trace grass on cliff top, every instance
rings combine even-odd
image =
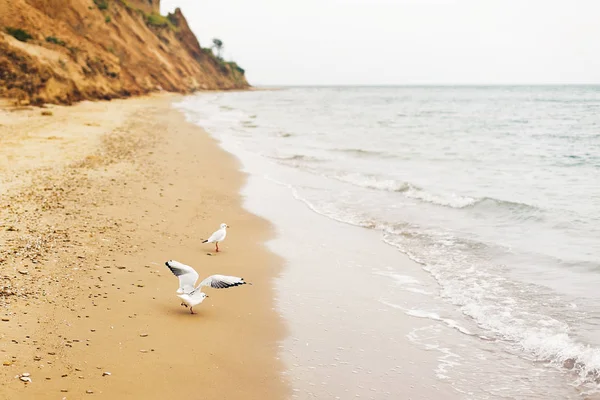
[[[227,62],[233,69],[242,75],[246,74],[245,73],[245,70],[239,66],[236,62]]]
[[[148,26],[153,27],[162,28],[167,27],[173,30],[177,30],[177,28],[170,18],[167,16],[163,16],[157,13],[147,14],[142,10],[138,8],[133,6],[126,0],[118,0],[122,5],[128,9],[137,13],[143,17],[145,21]],[[99,1],[95,0],[93,1]]]
[[[222,57],[216,56],[211,48],[201,48],[201,51],[211,58],[214,58],[217,62],[220,68],[225,72],[231,71],[232,72],[236,72],[242,75],[245,75],[245,70],[239,66],[236,62],[232,61],[226,62]]]
[[[18,28],[6,27],[6,32],[10,35],[14,37],[16,39],[23,42],[27,42],[29,40],[33,38],[28,32],[22,29]]]
[[[167,27],[173,29],[175,29],[175,27],[169,18],[155,13],[153,13],[149,15],[145,15],[145,17],[147,25],[154,27]]]

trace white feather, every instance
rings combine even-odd
[[[195,291],[191,292],[193,293],[187,293],[179,295],[178,296],[184,303],[191,307],[193,307],[203,302],[206,297],[207,297],[205,293],[204,293],[199,290]]]
[[[179,298],[189,306],[193,307],[203,302],[207,295],[202,292],[202,287],[209,287],[217,289],[227,288],[247,284],[243,278],[233,276],[221,275],[212,275],[201,281],[199,285],[195,287],[194,286],[199,276],[197,272],[192,267],[173,260],[169,260],[165,264],[179,279],[180,283],[180,287],[177,291]]]
[[[178,288],[177,293],[189,293],[194,291],[196,283],[199,277],[198,273],[191,267],[189,266],[173,260],[170,260],[165,263],[174,275],[178,277],[180,285],[179,290]]]
[[[220,229],[212,233],[212,234],[206,241],[206,242],[211,243],[219,242],[223,241],[226,237],[227,233],[226,229],[227,225],[223,223],[220,228]]]

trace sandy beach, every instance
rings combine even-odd
[[[174,400],[600,400],[600,69],[596,41],[600,3],[534,2],[410,1],[303,2],[301,6],[270,2],[159,0],[0,0],[0,400]],[[357,57],[358,49],[368,49],[369,56]]]
[[[569,384],[574,375],[545,361],[520,356],[522,348],[464,313],[481,305],[469,302],[470,308],[456,308],[447,302],[478,287],[472,268],[457,277],[440,262],[428,264],[403,249],[428,236],[403,224],[403,214],[434,221],[446,212],[468,212],[470,208],[435,207],[390,188],[394,182],[371,176],[364,182],[352,175],[324,175],[328,168],[339,168],[342,174],[357,166],[366,171],[382,162],[388,171],[392,154],[363,150],[362,135],[338,130],[327,115],[323,128],[315,129],[311,116],[323,90],[327,104],[340,90],[310,89],[297,95],[290,91],[213,92],[186,96],[157,94],[150,97],[16,110],[5,104],[0,113],[0,400],[108,398],[112,399],[348,399],[393,400],[406,398],[428,400],[523,398],[596,399],[591,380],[579,386]],[[164,264],[169,258],[194,266],[203,278],[213,274],[235,275],[253,284],[226,289],[204,289],[210,297],[191,314],[176,296],[177,280]],[[231,226],[218,254],[213,245],[201,243],[224,222]],[[444,258],[455,242],[436,239],[423,247]],[[343,142],[342,148],[317,148]],[[504,304],[515,304],[510,298],[500,297]],[[346,107],[345,94],[337,104]]]
[[[88,395],[108,399],[165,399],[169,398],[214,399],[274,399],[284,397],[288,389],[277,354],[279,341],[284,338],[284,326],[274,307],[273,280],[280,272],[282,261],[267,250],[262,243],[274,235],[268,222],[242,209],[239,191],[245,180],[235,159],[219,148],[214,140],[199,128],[186,122],[182,114],[170,107],[176,96],[156,96],[148,98],[13,111],[7,108],[0,110],[0,315],[0,390],[2,399],[79,399]],[[195,267],[202,278],[215,273],[240,276],[254,284],[224,290],[206,289],[210,296],[191,316],[175,295],[177,280],[163,264],[171,258]],[[231,226],[227,240],[220,245],[221,252],[215,254],[213,245],[200,243],[223,222]],[[17,376],[29,372],[32,383],[23,383]]]

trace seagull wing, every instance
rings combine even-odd
[[[191,267],[189,266],[173,260],[168,260],[165,264],[171,271],[174,275],[178,277],[180,286],[177,292],[180,293],[189,293],[194,291],[194,287],[199,277],[198,273]]]
[[[199,289],[203,286],[205,286],[218,289],[225,288],[247,284],[243,278],[233,276],[217,275],[212,275],[202,281],[199,285],[197,289]]]

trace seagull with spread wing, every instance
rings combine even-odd
[[[202,242],[203,243],[215,243],[216,247],[216,252],[220,252],[219,251],[218,243],[222,241],[226,238],[227,233],[226,229],[230,227],[226,223],[222,223],[219,230],[215,231],[210,237]]]
[[[194,314],[193,307],[203,302],[207,295],[201,291],[203,286],[219,289],[232,287],[247,284],[243,278],[223,275],[212,275],[200,282],[198,286],[195,285],[200,275],[191,267],[174,260],[168,260],[165,264],[179,280],[179,289],[177,290],[178,296],[183,301],[181,305],[189,306],[191,314]]]

